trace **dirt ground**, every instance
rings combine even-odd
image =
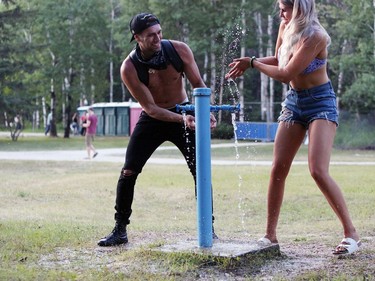
[[[309,276],[318,276],[327,277],[331,280],[337,278],[336,280],[341,280],[345,278],[349,280],[375,280],[375,242],[374,238],[369,238],[363,243],[360,251],[350,256],[343,258],[339,258],[331,254],[332,250],[332,246],[317,243],[315,244],[309,244],[305,242],[301,243],[296,243],[280,244],[281,258],[270,259],[268,263],[264,264],[258,273],[253,276],[263,280],[272,280],[276,277],[288,280],[299,279],[304,276],[303,280],[308,280]]]
[[[160,262],[148,261],[146,265],[139,264],[135,265],[134,260],[121,258],[121,252],[145,248],[161,238],[154,233],[144,233],[133,237],[131,241],[126,246],[104,248],[100,247],[94,247],[90,249],[83,249],[75,250],[62,248],[58,249],[53,253],[40,259],[39,266],[46,268],[64,268],[68,270],[87,268],[105,268],[113,272],[122,272],[127,274],[141,267],[141,272],[154,273],[160,271],[160,276],[165,275],[174,280],[221,280],[225,281],[260,280],[369,280],[375,280],[375,237],[363,237],[360,251],[350,256],[343,258],[338,258],[332,255],[332,247],[323,243],[314,243],[304,241],[280,244],[280,255],[271,255],[266,258],[254,260],[243,257],[230,265],[225,267],[215,262],[204,264],[193,272],[181,273],[166,272],[165,268],[160,266]]]

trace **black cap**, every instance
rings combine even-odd
[[[134,35],[137,34],[141,33],[141,32],[149,27],[160,23],[157,17],[154,15],[150,13],[140,13],[133,17],[129,24],[131,33],[132,33],[132,37],[130,41],[134,41]]]

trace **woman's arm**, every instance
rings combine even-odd
[[[297,50],[284,68],[280,68],[277,66],[273,66],[266,64],[262,63],[261,60],[253,60],[253,66],[261,72],[274,79],[284,83],[288,83],[303,72],[312,61],[317,57],[319,53],[326,49],[327,45],[327,40],[324,34],[316,33],[299,43],[300,45]]]
[[[275,50],[275,56],[262,58],[253,59],[251,64],[251,58],[248,57],[236,59],[228,66],[232,67],[226,75],[226,78],[235,78],[242,75],[250,66],[257,69],[261,72],[274,79],[284,83],[288,83],[303,72],[303,71],[319,53],[326,49],[327,45],[327,38],[322,34],[318,32],[315,33],[310,37],[297,44],[297,50],[290,59],[285,68],[278,68],[278,50],[282,43],[283,33],[286,25],[282,22],[280,25],[278,37]]]
[[[236,78],[244,74],[245,71],[250,67],[254,67],[254,64],[255,60],[265,65],[276,66],[278,65],[278,50],[282,43],[282,35],[284,31],[286,25],[282,22],[279,27],[278,37],[277,40],[275,48],[275,55],[273,56],[264,57],[260,58],[256,58],[256,59],[248,57],[237,58],[233,60],[233,62],[229,64],[229,67],[231,67],[230,71],[225,75],[226,79],[231,78]]]

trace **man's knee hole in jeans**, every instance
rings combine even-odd
[[[132,170],[123,169],[122,172],[122,176],[124,177],[131,176],[136,174],[137,173]]]
[[[130,169],[126,169],[123,167],[120,174],[120,179],[126,179],[124,178],[135,177],[133,176],[137,177],[139,173],[138,173],[135,171]]]

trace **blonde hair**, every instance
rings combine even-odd
[[[325,38],[326,36],[327,43],[327,47],[330,43],[330,36],[318,20],[315,8],[315,0],[277,0],[285,6],[293,8],[292,17],[286,27],[283,34],[283,42],[280,48],[280,54],[278,58],[279,62],[279,68],[283,68],[288,64],[290,57],[293,52],[296,45],[301,39],[305,39],[309,37],[316,32],[321,32]]]

